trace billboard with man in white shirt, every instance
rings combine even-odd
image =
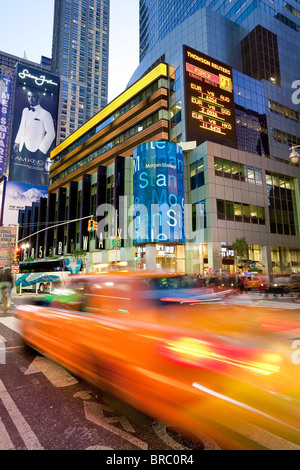
[[[16,70],[16,81],[13,128],[12,135],[9,180],[33,185],[48,186],[49,182],[50,152],[54,148],[55,144],[58,104],[59,82],[58,77],[44,72],[40,70],[19,65]]]

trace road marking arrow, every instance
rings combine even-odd
[[[115,412],[113,409],[106,405],[99,403],[91,402],[87,401],[90,399],[90,392],[78,392],[73,396],[83,399],[85,413],[86,419],[99,426],[116,435],[138,447],[144,450],[148,450],[148,444],[145,442],[133,436],[128,433],[135,433],[135,431],[125,416],[105,416],[107,413],[112,414]],[[110,423],[118,423],[122,426],[123,430],[122,430]]]
[[[5,342],[6,342],[5,338],[0,335],[0,364],[6,364],[6,353]]]
[[[37,356],[33,361],[27,370],[26,369],[25,375],[41,372],[45,375],[50,382],[56,387],[65,387],[73,385],[79,382],[65,370],[65,369],[46,358],[41,356]]]

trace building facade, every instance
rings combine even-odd
[[[61,76],[61,85],[57,145],[61,142],[94,115],[107,104],[107,94],[109,42],[109,0],[55,0],[52,54],[52,73]]]
[[[31,241],[37,253],[73,254],[76,249],[87,250],[90,264],[125,261],[135,268],[168,269],[179,272],[233,271],[237,269],[235,254],[231,247],[237,239],[245,237],[248,244],[247,264],[259,264],[264,272],[300,272],[299,191],[300,166],[289,164],[290,146],[300,144],[299,103],[296,86],[300,77],[299,50],[300,15],[297,1],[271,3],[256,1],[250,2],[178,2],[185,5],[185,10],[175,8],[158,29],[159,2],[140,1],[141,62],[124,92],[53,150],[48,203],[42,199],[35,215],[39,219],[71,222],[47,232],[43,241],[38,235]],[[141,214],[130,209],[137,199],[143,204],[143,195],[137,192],[135,155],[144,152],[143,144],[161,149],[164,141],[183,149],[184,214],[185,238],[136,239],[134,222]],[[163,173],[156,173],[153,178],[142,175],[139,188],[145,189],[152,185],[156,202],[165,202],[156,188],[164,185]],[[158,154],[145,156],[144,163],[150,175],[153,168],[158,168],[162,161]],[[98,232],[91,234],[86,229],[91,214],[98,220]],[[20,225],[26,216],[23,211],[20,215]],[[167,12],[167,2],[162,2]],[[170,174],[170,186],[174,180]]]

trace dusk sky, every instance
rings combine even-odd
[[[13,10],[8,9],[8,14],[1,22],[0,50],[23,58],[25,53],[28,60],[39,63],[42,55],[51,58],[52,44],[53,14],[54,10],[54,0],[13,0]],[[131,76],[138,64],[139,39],[138,35],[139,23],[139,0],[110,0],[110,45],[109,76],[108,97],[110,101],[123,92]]]

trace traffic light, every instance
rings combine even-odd
[[[98,222],[97,222],[93,220],[93,231],[96,231],[97,230]]]
[[[92,219],[88,221],[88,232],[93,232],[93,221]]]
[[[20,260],[21,249],[20,247],[16,247],[15,252],[15,260],[18,261]]]

